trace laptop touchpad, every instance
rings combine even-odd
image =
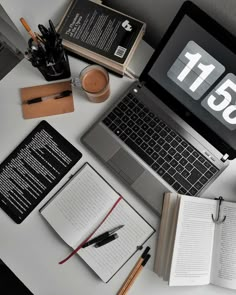
[[[131,156],[123,149],[121,147],[120,149],[108,162],[108,164],[115,169],[118,174],[127,182],[131,184],[144,172],[144,168]]]

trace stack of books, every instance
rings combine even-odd
[[[63,40],[63,44],[66,49],[81,57],[93,62],[101,65],[123,76],[132,57],[146,30],[146,24],[143,22],[125,14],[101,4],[101,1],[73,0],[70,4],[63,16],[57,28],[58,33],[60,34]]]

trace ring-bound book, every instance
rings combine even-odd
[[[57,28],[58,33],[60,34],[63,40],[63,44],[66,49],[86,59],[103,66],[121,75],[123,75],[134,53],[146,30],[146,24],[143,22],[132,17],[110,8],[100,3],[96,3],[92,1],[84,0],[72,0],[72,1],[64,14]]]
[[[77,253],[95,272],[104,282],[109,281],[114,275],[127,261],[135,252],[142,248],[142,246],[155,231],[124,199],[110,186],[111,185],[86,162],[82,167],[40,211],[43,216],[52,227],[59,235],[71,248],[76,249],[72,253]],[[124,226],[117,231],[118,238],[98,248],[95,243],[85,248],[82,247],[86,242],[103,234],[122,225]],[[73,255],[70,255],[59,263],[62,264]],[[63,255],[68,255],[67,250]],[[76,257],[70,258],[75,259]]]

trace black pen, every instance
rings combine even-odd
[[[48,96],[40,97],[38,97],[24,101],[23,104],[31,104],[35,103],[42,102],[49,99],[59,99],[65,97],[70,96],[72,92],[71,90],[65,90],[67,91],[63,91],[60,93]]]
[[[106,232],[94,238],[83,245],[82,248],[84,248],[91,245],[99,242],[103,240],[108,238],[110,236],[115,232],[123,227],[125,225],[121,225],[117,227],[112,230]]]
[[[108,243],[109,243],[114,240],[118,238],[118,234],[116,232],[115,234],[111,235],[104,239],[99,242],[96,243],[95,246],[97,248],[107,244]]]
[[[53,37],[57,37],[57,33],[54,25],[52,21],[50,19],[49,22],[50,30],[52,34],[53,35],[55,36]]]

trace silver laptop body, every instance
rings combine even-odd
[[[188,34],[180,38],[184,26],[188,30],[194,29],[197,25],[197,35],[200,25],[196,22],[208,21],[209,17],[191,2],[187,2],[182,7],[167,32],[160,46],[156,51],[142,74],[139,81],[135,81],[114,104],[82,137],[82,142],[116,175],[159,214],[161,214],[163,193],[167,191],[175,191],[179,193],[200,196],[205,189],[216,179],[229,164],[229,160],[232,156],[222,150],[227,138],[220,141],[222,132],[225,128],[225,135],[230,135],[234,126],[230,123],[224,124],[221,119],[214,115],[211,109],[208,110],[204,103],[210,96],[225,80],[225,66],[221,60],[219,62],[218,56],[213,57],[211,50],[202,44],[199,36],[194,40],[188,40]],[[193,76],[188,64],[184,64],[182,55],[195,50],[200,51],[202,57],[209,63],[215,63],[218,71],[213,78],[208,76],[204,82],[197,80],[200,74],[199,69],[193,69]],[[146,119],[147,123],[142,123],[135,113],[135,109],[128,112],[126,107],[133,106],[133,102],[137,103],[137,109],[143,108],[147,113],[142,119]],[[133,134],[134,125],[143,135],[142,126],[146,131],[141,144],[137,147],[136,142],[139,135]],[[181,38],[178,51],[173,53],[173,45]],[[164,100],[170,96],[177,101],[177,106]],[[191,104],[194,106],[199,103],[200,118],[197,118],[198,112],[194,113],[197,106],[190,110]],[[212,128],[218,124],[222,124],[222,130],[218,130],[218,135]],[[184,94],[190,104],[190,108],[187,103],[182,110]],[[126,123],[128,127],[120,120],[124,117],[130,117]],[[152,147],[146,146],[147,142],[152,143]],[[166,56],[171,56],[170,60],[166,61]],[[147,159],[144,153],[149,152]],[[203,122],[201,128],[196,127]],[[196,155],[197,159],[193,159],[192,155]],[[191,93],[190,87],[195,88]],[[149,128],[152,124],[154,131]],[[180,75],[184,76],[181,82]],[[168,141],[162,144],[163,139]],[[112,123],[112,117],[116,117]],[[155,150],[156,146],[161,149]],[[172,168],[171,163],[176,165]],[[190,21],[190,25],[185,23]],[[129,131],[127,135],[124,131]],[[140,147],[145,147],[144,151]],[[146,117],[150,115],[151,119]]]

